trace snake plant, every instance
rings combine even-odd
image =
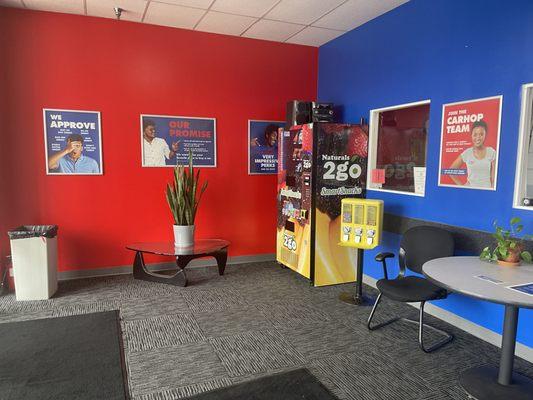
[[[207,180],[198,191],[199,183],[200,169],[194,174],[192,155],[190,151],[189,156],[189,165],[187,166],[178,164],[173,171],[173,182],[167,184],[166,193],[166,197],[176,225],[194,225],[194,222],[198,206],[202,196],[207,187]]]

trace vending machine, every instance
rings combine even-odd
[[[346,198],[364,198],[366,184],[368,136],[366,128],[360,125],[328,123],[314,123],[294,126],[288,131],[280,131],[278,146],[277,241],[277,261],[311,280],[315,287],[356,281],[357,252],[354,248],[339,245],[338,234],[342,224],[341,209],[341,199]]]

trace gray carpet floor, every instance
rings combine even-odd
[[[353,284],[314,288],[304,278],[271,262],[227,266],[225,276],[219,277],[215,267],[188,269],[189,286],[185,288],[136,280],[131,275],[60,282],[59,291],[53,299],[36,302],[16,302],[13,295],[0,296],[0,323],[40,318],[46,318],[120,309],[128,374],[129,391],[133,400],[163,400],[180,399],[209,390],[301,367],[307,368],[329,389],[341,399],[447,400],[468,398],[457,383],[462,371],[470,367],[487,364],[498,366],[499,349],[434,318],[428,317],[426,321],[457,336],[451,344],[432,354],[425,354],[417,348],[417,326],[402,321],[369,333],[365,324],[371,308],[346,305],[338,300],[339,292],[353,291]],[[383,300],[375,322],[398,315],[417,319],[417,310],[407,305]],[[533,365],[516,357],[515,370],[533,378]],[[439,338],[428,331],[427,341]],[[372,288],[365,287],[367,293],[375,293]]]

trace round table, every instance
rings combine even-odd
[[[133,274],[134,278],[144,280],[165,283],[180,286],[187,286],[187,278],[184,270],[190,261],[196,258],[211,256],[216,259],[219,271],[219,275],[223,275],[227,260],[227,249],[230,244],[228,241],[219,239],[204,239],[195,241],[193,246],[184,248],[176,247],[173,242],[136,243],[127,245],[126,248],[136,252],[133,265]],[[171,256],[176,258],[177,270],[174,274],[170,275],[154,273],[148,270],[144,262],[143,253]]]
[[[499,369],[487,366],[473,368],[464,372],[460,379],[461,385],[468,394],[476,399],[511,400],[533,399],[533,380],[522,375],[513,372],[513,365],[516,341],[519,308],[533,308],[533,296],[508,288],[512,286],[533,283],[533,265],[524,265],[517,267],[506,267],[480,260],[478,257],[447,257],[429,261],[423,265],[423,273],[432,282],[451,291],[479,299],[501,304],[505,306],[500,364]]]

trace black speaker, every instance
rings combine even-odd
[[[322,103],[312,102],[312,122],[333,122],[334,118],[333,103]]]
[[[312,102],[302,101],[296,100],[292,100],[287,103],[286,114],[286,121],[285,130],[289,130],[292,126],[297,125],[307,124],[312,122]]]

